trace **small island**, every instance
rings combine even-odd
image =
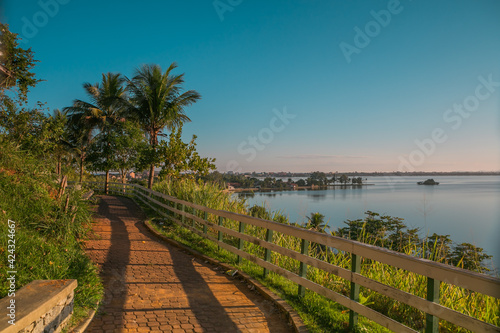
[[[428,179],[425,181],[421,182],[417,182],[418,185],[439,185],[439,182],[434,181],[434,179]]]

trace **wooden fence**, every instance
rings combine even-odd
[[[461,327],[476,332],[500,332],[500,328],[439,304],[439,288],[441,282],[457,286],[500,299],[500,279],[428,260],[414,257],[387,249],[297,227],[226,211],[212,209],[157,192],[135,184],[109,183],[109,192],[128,195],[143,203],[162,215],[197,234],[214,242],[220,247],[238,256],[238,260],[246,259],[262,267],[264,275],[273,272],[299,284],[299,294],[303,295],[306,288],[332,300],[350,309],[350,318],[349,323],[351,327],[357,324],[357,315],[361,315],[395,332],[418,332],[370,308],[359,303],[359,286],[364,287],[426,313],[426,332],[438,332],[439,318]],[[360,274],[360,259],[363,257],[424,276],[427,280],[427,295],[425,299],[366,277]],[[316,268],[340,277],[350,282],[350,298],[307,279],[307,266]],[[307,255],[308,246],[310,242],[351,254],[351,269],[346,269]],[[272,242],[273,231],[301,239],[301,253],[280,246]],[[298,274],[285,269],[270,262],[272,251],[299,261],[300,265]],[[249,242],[264,248],[265,252],[262,258],[244,251],[244,242]],[[265,229],[265,240],[244,233],[246,225],[250,225]],[[238,221],[239,227],[236,231],[223,226],[223,219]],[[238,239],[236,247],[223,241],[224,234]],[[102,192],[103,182],[86,182]],[[210,222],[207,215],[216,216],[219,223]],[[208,227],[216,232],[216,237],[207,232]]]

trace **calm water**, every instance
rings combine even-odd
[[[360,188],[334,189],[311,191],[291,191],[258,193],[247,197],[249,205],[264,204],[272,210],[281,210],[293,221],[303,223],[311,212],[319,212],[324,215],[331,228],[343,227],[343,221],[363,218],[365,211],[370,210],[381,214],[404,218],[406,225],[411,228],[417,227],[421,228],[421,236],[434,233],[450,235],[452,240],[457,243],[467,242],[483,248],[487,253],[494,256],[493,261],[495,267],[500,267],[500,176],[429,176],[425,177],[368,177],[367,183],[374,184]],[[415,183],[432,177],[441,184],[437,186],[420,186]]]

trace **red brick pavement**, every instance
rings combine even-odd
[[[174,246],[157,242],[143,225],[144,216],[139,207],[131,200],[123,197],[102,196],[95,221],[95,236],[86,242],[86,251],[94,262],[99,265],[106,293],[100,309],[86,332],[280,332],[294,332],[270,302],[254,292],[249,291],[246,286],[217,270],[212,266],[192,257]]]

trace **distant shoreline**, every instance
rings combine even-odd
[[[335,173],[331,172],[324,173],[328,176],[344,174],[348,176],[366,177],[368,176],[372,177],[381,176],[429,176],[433,175],[442,176],[500,176],[500,171],[482,172],[461,172],[458,171],[454,172],[339,172]],[[244,172],[243,174],[251,175],[254,177],[272,177],[276,178],[297,177],[307,177],[312,173],[304,172],[289,172]]]
[[[359,173],[355,175],[364,176],[391,176],[389,175],[396,176],[428,176],[432,175],[445,176],[496,176],[500,175],[500,172],[473,172],[467,173],[469,172],[426,172],[424,173],[372,173],[374,174],[366,173]]]
[[[319,186],[300,186],[295,189],[285,188],[282,189],[278,188],[241,188],[227,189],[223,191],[228,192],[270,192],[277,191],[275,192],[288,191],[292,191],[315,190],[323,190],[328,189],[334,187],[355,187],[372,186],[376,184],[333,184],[335,185]]]

